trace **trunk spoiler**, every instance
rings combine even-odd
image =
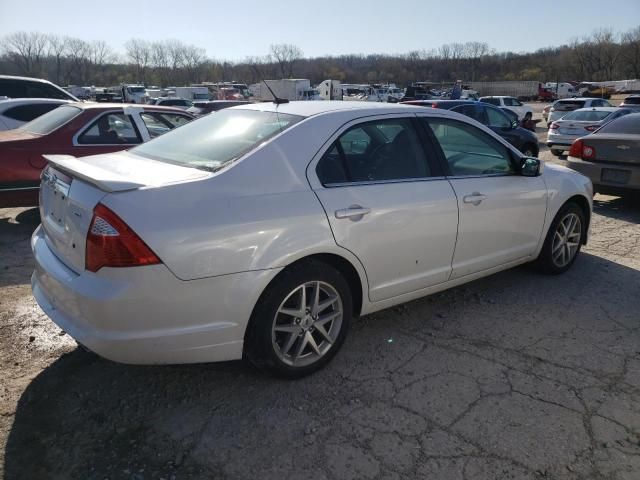
[[[70,155],[61,155],[47,154],[42,156],[51,164],[65,172],[73,176],[91,184],[108,193],[121,191],[132,190],[145,186],[147,184],[124,179],[124,176],[116,171],[106,169]]]

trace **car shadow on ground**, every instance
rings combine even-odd
[[[607,336],[626,320],[618,312],[638,311],[638,296],[633,286],[640,285],[640,271],[585,253],[567,274],[560,276],[543,276],[525,268],[510,270],[473,283],[356,320],[341,353],[323,370],[300,381],[275,380],[240,362],[206,365],[141,367],[116,364],[79,349],[64,355],[36,376],[20,398],[5,450],[5,480],[51,478],[103,479],[108,478],[250,478],[251,472],[261,472],[260,478],[292,478],[292,464],[310,477],[325,478],[342,447],[348,450],[377,429],[410,435],[433,428],[455,408],[457,401],[476,389],[468,377],[476,375],[497,390],[510,358],[546,368],[544,376],[563,362],[595,362],[585,366],[584,372],[597,372],[610,358],[603,359]],[[434,391],[403,389],[422,367],[438,373],[460,368],[464,375],[453,374]],[[538,418],[535,404],[532,413],[527,406],[527,420],[512,419],[510,425],[524,425],[516,437],[524,440],[554,426],[545,409]],[[577,421],[576,430],[555,443],[537,442],[534,457],[553,456],[582,435],[582,421]],[[485,348],[483,359],[500,349],[502,366],[492,381],[493,371],[473,373],[487,362],[462,352]],[[599,295],[609,310],[606,317],[594,305],[582,307],[584,296]],[[476,441],[484,456],[503,456],[480,436]],[[457,344],[462,350],[445,360],[433,351]],[[484,429],[491,421],[480,416],[470,432]],[[519,415],[509,411],[510,402],[522,401],[521,397],[507,397],[504,416]],[[423,449],[437,448],[438,437],[421,441]],[[526,356],[524,352],[548,340],[551,344]],[[409,408],[397,410],[404,397]],[[570,371],[562,365],[559,375]],[[478,400],[468,399],[469,406]]]
[[[609,217],[633,223],[640,223],[640,196],[634,197],[617,197],[602,195],[596,195],[593,202],[594,213]]]
[[[33,264],[30,246],[29,238],[40,222],[39,210],[35,208],[26,210],[18,209],[7,209],[1,210],[0,223],[0,287],[29,283],[30,276],[33,269]]]

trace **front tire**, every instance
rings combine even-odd
[[[537,268],[544,273],[551,274],[560,274],[568,270],[575,261],[580,251],[583,237],[586,226],[585,215],[582,209],[575,203],[569,202],[563,206],[557,214],[550,227],[540,254],[534,263]]]
[[[353,311],[351,290],[345,279],[334,267],[311,259],[300,263],[282,272],[267,288],[256,305],[249,324],[245,342],[245,356],[257,367],[275,376],[287,378],[299,378],[317,371],[329,362],[340,348],[346,336]]]

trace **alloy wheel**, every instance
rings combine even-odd
[[[288,365],[296,367],[302,367],[310,365],[322,358],[331,348],[339,336],[343,317],[343,306],[340,296],[335,288],[326,282],[318,281],[312,281],[300,285],[291,291],[280,305],[273,320],[272,327],[272,345],[276,354],[281,361]]]
[[[582,228],[580,217],[574,213],[569,213],[559,222],[554,235],[552,246],[552,260],[557,267],[562,268],[569,264],[575,256],[579,248],[580,244]]]

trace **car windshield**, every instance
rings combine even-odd
[[[629,114],[612,121],[599,129],[597,133],[622,134],[640,134],[640,114]]]
[[[303,117],[275,112],[237,109],[228,109],[214,115],[206,116],[133,149],[133,153],[160,161],[211,171],[217,170],[259,146],[269,139],[300,121]]]
[[[610,111],[595,111],[591,110],[589,111],[575,111],[568,114],[562,117],[562,120],[585,121],[594,122],[598,122],[603,120],[607,117],[613,113]]]
[[[61,106],[19,127],[20,130],[26,131],[31,133],[45,135],[59,128],[67,123],[82,112],[82,109],[72,106]]]

